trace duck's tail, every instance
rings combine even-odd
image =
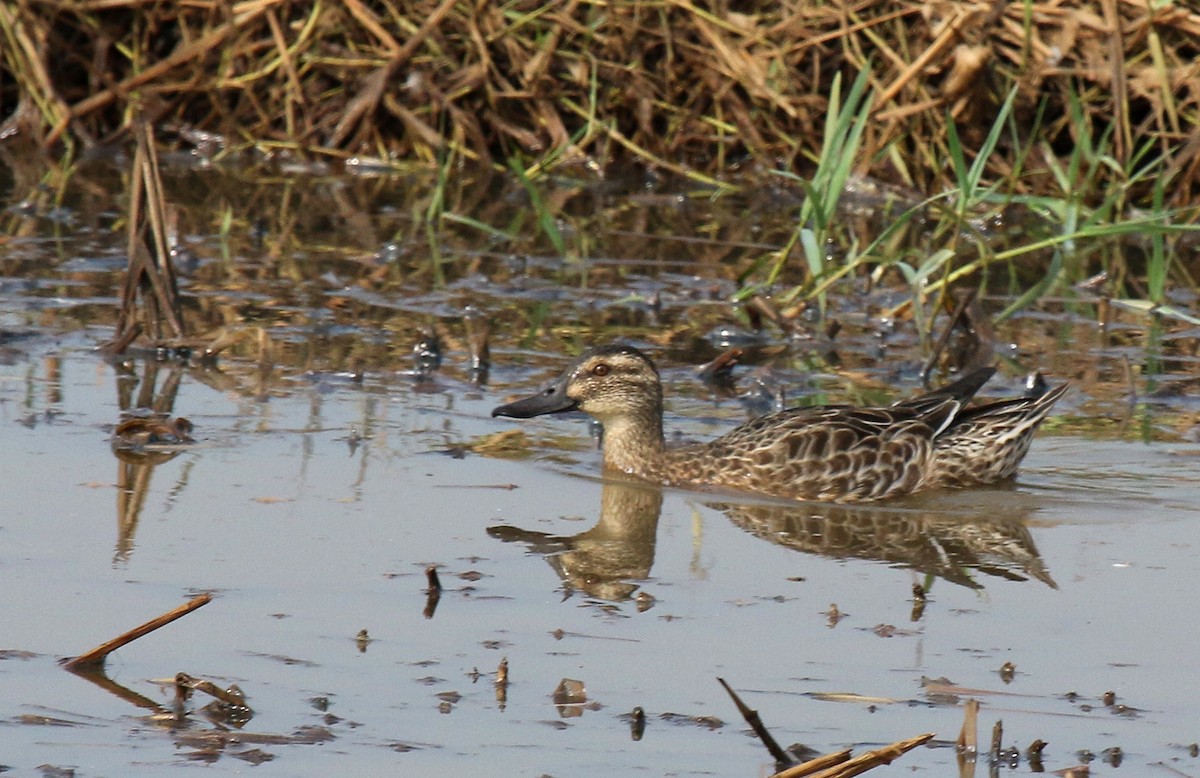
[[[965,409],[958,414],[935,441],[935,463],[926,484],[942,486],[992,483],[1012,477],[1027,453],[1035,430],[1070,385],[1064,383],[1035,398],[1017,398]]]

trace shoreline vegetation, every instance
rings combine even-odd
[[[796,208],[789,237],[737,261],[738,303],[766,296],[796,312],[856,277],[900,280],[918,303],[931,300],[950,311],[963,285],[983,290],[992,264],[1027,277],[996,321],[1070,285],[1148,316],[1200,327],[1200,317],[1168,300],[1169,288],[1197,292],[1200,227],[1200,9],[1170,0],[1015,2],[864,0],[823,3],[561,2],[545,4],[420,0],[404,3],[194,0],[182,5],[133,0],[25,1],[0,7],[0,160],[17,160],[20,147],[69,163],[110,148],[129,149],[143,125],[156,149],[186,151],[202,161],[273,165],[289,170],[425,171],[437,177],[422,218],[435,273],[440,272],[445,231],[464,228],[514,249],[529,242],[568,260],[588,254],[560,230],[562,198],[549,202],[546,191],[565,182],[618,187],[664,179],[695,195],[785,193]],[[527,193],[532,236],[457,211],[450,190],[469,181],[472,169],[510,177]],[[867,208],[873,224],[864,236],[846,224],[847,208]]]
[[[1087,186],[1083,199],[1102,197],[1108,185],[1131,186],[1130,203],[1151,203],[1154,176],[1131,181],[1148,164],[1173,180],[1167,207],[1194,203],[1200,183],[1200,11],[1180,3],[1146,0],[987,3],[886,1],[813,3],[582,2],[492,4],[450,0],[398,3],[309,3],[272,0],[163,4],[134,0],[94,0],[71,3],[30,0],[0,7],[0,138],[26,138],[52,154],[129,141],[135,116],[145,117],[161,142],[216,156],[254,151],[275,156],[355,160],[384,167],[472,160],[507,169],[515,158],[528,174],[566,165],[597,171],[630,162],[722,187],[756,172],[785,171],[807,178],[819,164],[833,87],[864,74],[863,126],[854,172],[929,195],[954,186],[952,135],[970,158],[980,152],[1005,104],[1011,109],[981,173],[1015,195],[1062,196],[1062,186]],[[1088,181],[1067,162],[1081,143],[1099,144],[1110,161]]]

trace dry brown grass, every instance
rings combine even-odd
[[[1180,176],[1176,200],[1191,201],[1200,187],[1200,15],[1191,5],[1147,0],[1051,0],[1023,3],[977,1],[841,0],[825,3],[564,0],[548,4],[457,0],[298,2],[287,0],[200,0],[163,4],[139,0],[24,0],[0,5],[0,114],[3,135],[24,134],[54,152],[64,143],[91,145],[122,141],[137,113],[195,143],[200,131],[218,136],[214,147],[228,151],[249,148],[306,156],[367,157],[394,163],[431,163],[456,156],[491,161],[519,156],[527,164],[583,163],[601,169],[625,159],[697,177],[729,178],[747,168],[806,170],[818,152],[831,76],[870,68],[876,96],[863,171],[928,192],[946,186],[945,122],[952,116],[969,148],[981,141],[1011,85],[1017,85],[1020,126],[1027,129],[1044,101],[1043,146],[1030,143],[1021,186],[1036,192],[1051,185],[1037,154],[1067,154],[1078,132],[1067,107],[1077,93],[1096,136],[1111,126],[1113,157],[1123,166],[1140,144],[1152,143]],[[1013,147],[994,157],[991,175],[1009,174],[1021,151]]]

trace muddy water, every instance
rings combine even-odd
[[[593,433],[582,417],[515,422],[489,417],[491,407],[547,377],[580,345],[621,336],[649,347],[664,367],[672,435],[709,437],[777,402],[887,402],[918,390],[924,352],[898,286],[851,283],[828,304],[842,331],[757,332],[727,303],[738,267],[788,236],[788,199],[781,193],[714,199],[640,181],[637,196],[567,180],[546,193],[573,260],[557,260],[521,195],[489,180],[466,180],[447,197],[448,210],[510,233],[504,238],[455,221],[431,243],[423,225],[433,194],[428,179],[345,179],[170,168],[168,187],[179,206],[185,312],[198,336],[222,328],[248,334],[215,365],[104,358],[94,349],[113,334],[125,238],[112,229],[124,191],[112,167],[98,165],[70,174],[6,170],[0,266],[0,447],[6,501],[0,518],[1,762],[22,776],[55,767],[83,775],[162,775],[194,763],[279,774],[758,775],[772,764],[715,679],[726,679],[784,744],[861,750],[931,731],[938,739],[893,766],[957,775],[954,750],[967,698],[981,701],[979,742],[1003,719],[1003,746],[1021,749],[1017,774],[1034,771],[1023,750],[1041,738],[1047,771],[1090,761],[1094,774],[1196,773],[1198,628],[1192,614],[1200,536],[1200,447],[1190,442],[1194,408],[1183,380],[1195,371],[1195,333],[1121,316],[1099,330],[1092,303],[1068,290],[998,328],[996,396],[1019,392],[1030,369],[1076,384],[1039,437],[1015,486],[923,496],[868,509],[786,505],[599,481]],[[204,591],[212,603],[110,656],[103,678],[72,675],[57,664]],[[109,440],[118,421],[148,409],[193,421],[196,444],[116,453]],[[179,671],[244,691],[252,716],[214,714],[201,692],[179,703],[168,682]],[[731,340],[748,345],[732,391],[699,382],[693,370]],[[468,305],[492,323],[492,370],[483,382],[471,370],[464,319]],[[566,678],[582,682],[584,700],[561,705],[554,692]],[[411,352],[436,333],[442,345],[439,367]],[[436,565],[445,591],[434,604],[426,595],[425,568]],[[645,711],[645,732],[635,738],[630,711]]]

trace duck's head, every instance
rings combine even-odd
[[[492,415],[522,418],[581,409],[603,423],[623,418],[659,423],[662,404],[662,391],[659,375],[652,361],[633,346],[615,344],[594,348],[584,353],[557,379],[536,394],[493,409]]]

